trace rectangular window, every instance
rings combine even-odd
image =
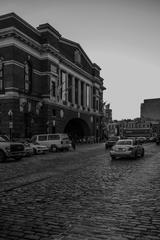
[[[26,61],[24,65],[24,79],[25,85],[24,83],[25,92],[27,93],[31,92],[32,88],[32,66],[30,62],[28,61]]]
[[[52,115],[55,116],[56,116],[56,109],[52,109]]]
[[[38,140],[39,141],[46,141],[47,139],[47,135],[39,135]]]
[[[56,97],[56,89],[57,81],[57,77],[51,76],[50,79],[50,95],[51,99],[52,97]]]
[[[48,135],[48,140],[59,140],[60,138],[60,136],[55,134],[50,134],[52,135]]]
[[[99,99],[96,99],[96,110],[100,111],[99,110]]]
[[[51,97],[55,97],[56,95],[56,83],[53,81],[51,81],[50,91],[50,95]]]

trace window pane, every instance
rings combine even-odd
[[[39,141],[46,141],[47,139],[47,135],[40,135],[39,137]]]
[[[59,140],[60,138],[60,136],[56,134],[50,134],[52,135],[48,135],[48,140]]]

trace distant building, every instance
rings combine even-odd
[[[47,23],[34,28],[14,13],[10,13],[5,15],[0,16],[0,111],[1,115],[0,122],[0,132],[8,135],[11,129],[14,137],[30,137],[35,134],[46,133],[65,132],[75,137],[94,136],[98,137],[102,130],[101,121],[104,115],[103,110],[103,92],[105,88],[103,85],[103,79],[100,75],[101,68],[96,64],[92,62],[79,44],[70,40],[63,38],[59,32]]]
[[[119,129],[119,135],[122,137],[134,137],[143,136],[148,137],[152,135],[152,131],[151,122],[140,118],[135,118],[137,119],[129,119],[118,121]]]
[[[160,121],[160,98],[157,98],[153,99],[145,99],[143,103],[141,105],[141,109],[140,114],[142,119],[154,121]]]
[[[112,124],[112,109],[110,108],[110,104],[106,104],[104,107],[104,111],[103,124],[103,128],[104,132],[103,133],[106,138],[108,137],[109,133],[110,126],[109,128],[110,124],[111,122]]]
[[[112,122],[112,109],[110,108],[110,104],[107,104],[104,108],[104,115],[107,123]]]

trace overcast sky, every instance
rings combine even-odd
[[[113,112],[113,118],[118,120],[128,118],[133,118],[140,117],[140,105],[144,99],[153,98],[160,98],[160,7],[160,0],[44,0],[0,0],[0,14],[5,14],[10,12],[14,12],[36,28],[40,24],[48,22],[57,30],[58,30],[63,37],[79,43],[90,59],[101,67],[101,76],[104,80],[104,85],[107,89],[104,92],[104,101],[109,102]]]

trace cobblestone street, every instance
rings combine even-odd
[[[74,240],[92,240],[96,239],[115,240],[160,240],[160,234],[160,147],[153,143],[144,145],[145,149],[145,154],[144,158],[133,160],[117,160],[111,161],[108,149],[106,153],[104,149],[104,144],[95,144],[78,146],[75,152],[71,152],[49,153],[45,155],[37,155],[33,157],[29,157],[16,162],[12,161],[0,164],[0,240]]]

